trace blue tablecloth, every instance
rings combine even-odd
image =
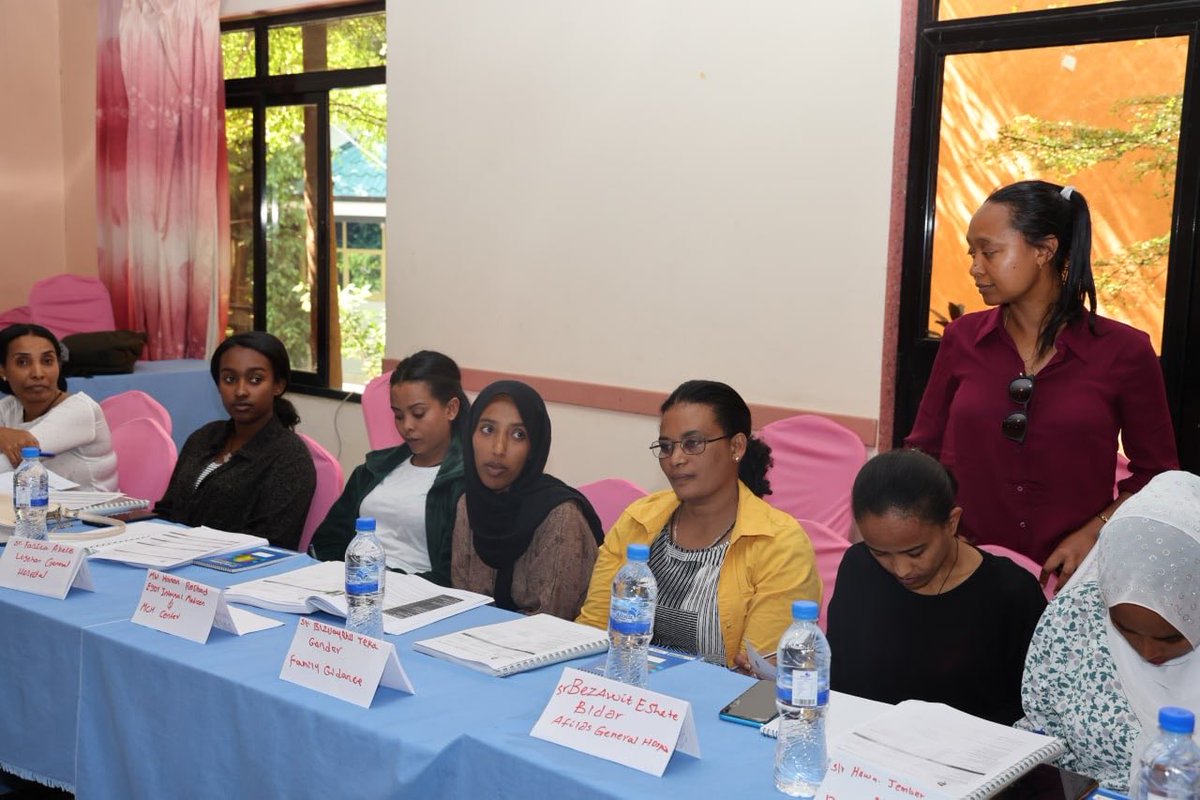
[[[563,668],[562,663],[500,680],[411,650],[415,640],[512,617],[512,613],[485,606],[400,637],[391,637],[417,692],[413,696],[381,688],[367,710],[278,679],[298,617],[261,611],[285,622],[282,627],[240,637],[214,630],[204,646],[128,622],[144,582],[145,570],[90,561],[97,586],[96,593],[73,590],[64,602],[0,589],[0,625],[7,639],[0,651],[0,766],[26,777],[73,790],[80,799],[146,797],[499,797],[624,798],[629,796],[778,798],[772,782],[773,742],[749,727],[719,721],[716,711],[750,685],[750,679],[704,663],[691,662],[651,675],[651,689],[692,701],[703,758],[676,754],[661,779],[528,736]],[[292,569],[308,560],[302,556],[240,576],[189,566],[176,573],[219,587]]]
[[[172,419],[172,436],[177,448],[181,448],[189,435],[204,424],[228,417],[209,371],[209,361],[188,359],[137,362],[133,373],[68,379],[68,389],[72,392],[84,392],[97,401],[128,390],[140,390],[152,396],[168,410]]]
[[[750,679],[698,662],[653,675],[652,689],[692,700],[704,759],[676,755],[662,780],[528,736],[563,668],[562,664],[500,680],[410,650],[412,641],[513,616],[488,606],[400,637],[391,637],[417,692],[412,696],[381,688],[370,709],[361,709],[277,678],[294,631],[296,617],[279,614],[286,626],[240,638],[216,631],[204,647],[126,622],[92,628],[83,632],[77,792],[80,799],[142,796],[187,796],[305,797],[500,796],[625,797],[628,793],[776,798],[772,781],[773,743],[750,728],[719,722],[716,711],[750,684]]]

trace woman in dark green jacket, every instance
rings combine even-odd
[[[468,417],[468,401],[463,391],[460,370],[451,358],[433,351],[419,351],[401,361],[391,376],[391,401],[398,431],[406,441],[400,446],[368,453],[364,464],[354,470],[343,492],[313,536],[312,553],[321,560],[341,560],[354,534],[354,522],[357,517],[374,517],[389,569],[416,574],[442,585],[450,585],[451,542],[457,503],[465,488],[460,430]]]

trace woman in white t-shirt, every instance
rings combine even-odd
[[[460,430],[470,406],[461,385],[461,373],[453,360],[439,352],[419,351],[399,362],[391,377],[391,401],[398,431],[406,441],[400,446],[368,453],[364,464],[354,470],[343,492],[314,534],[311,553],[323,560],[341,560],[355,533],[354,522],[357,517],[375,517],[377,534],[384,549],[388,568],[424,577],[442,585],[450,585],[451,540],[458,500],[465,490]]]
[[[63,349],[54,334],[43,326],[17,323],[0,331],[0,391],[5,395],[0,401],[0,471],[14,469],[21,462],[20,449],[31,445],[41,449],[48,469],[90,491],[117,491],[117,464],[107,423],[98,404],[84,393],[68,394],[66,380],[62,373]]]

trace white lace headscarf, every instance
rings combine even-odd
[[[1102,532],[1097,546],[1099,587],[1106,609],[1121,604],[1137,605],[1153,611],[1177,629],[1194,648],[1190,653],[1160,665],[1150,664],[1138,654],[1105,614],[1107,637],[1123,689],[1143,730],[1134,748],[1133,771],[1146,744],[1156,735],[1158,710],[1165,705],[1182,706],[1200,715],[1200,640],[1200,477],[1179,470],[1156,475],[1143,489],[1120,506]]]

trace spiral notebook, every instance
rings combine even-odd
[[[607,632],[544,614],[537,614],[500,623],[477,627],[414,643],[412,649],[489,674],[502,677],[555,663],[602,652],[608,647]]]
[[[882,798],[922,796],[931,800],[981,800],[995,794],[1040,764],[1054,760],[1066,751],[1062,742],[1053,737],[1023,731],[966,714],[947,705],[909,700],[874,715],[846,732],[830,738],[830,768],[820,794],[838,800],[861,797],[866,790]],[[880,785],[904,787],[894,792],[880,791]],[[864,775],[880,782],[861,785]]]

